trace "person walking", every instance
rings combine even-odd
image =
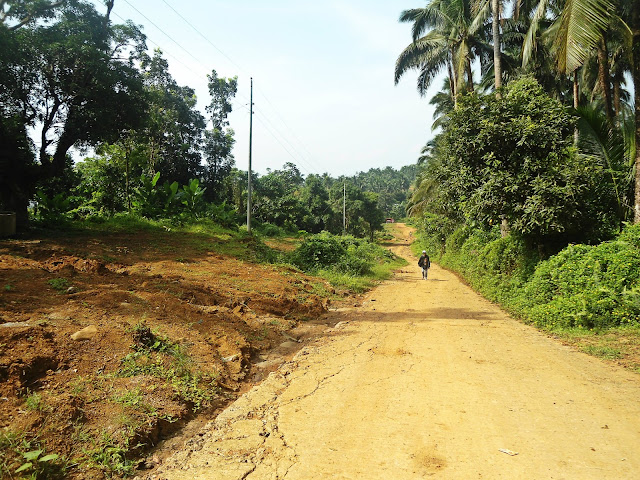
[[[430,260],[425,250],[423,250],[422,253],[421,257],[419,258],[418,265],[421,267],[422,271],[422,278],[427,281],[428,270],[430,267]]]

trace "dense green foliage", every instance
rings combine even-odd
[[[292,263],[305,271],[314,272],[321,270],[334,270],[338,272],[359,276],[371,274],[375,265],[385,260],[394,259],[393,255],[387,250],[375,244],[347,236],[334,236],[327,233],[323,233],[305,239],[299,247],[292,253]]]
[[[605,159],[595,153],[597,144],[610,153],[616,150],[594,140],[576,145],[573,140],[574,117],[568,109],[546,95],[535,81],[526,78],[511,83],[504,89],[502,97],[471,95],[460,98],[456,109],[449,114],[444,128],[419,175],[413,201],[420,214],[421,245],[441,264],[458,272],[475,288],[524,320],[549,329],[585,328],[598,329],[640,324],[640,244],[637,240],[640,226],[629,226],[618,237],[619,227],[627,217],[620,192],[628,188],[628,164],[609,153]],[[592,120],[592,139],[599,125]]]
[[[564,329],[578,327],[592,329],[629,326],[640,326],[640,225],[630,225],[615,239],[595,245],[569,245],[556,255],[543,259],[514,236],[501,238],[497,228],[487,231],[465,227],[458,228],[447,236],[444,243],[441,234],[433,229],[421,229],[425,233],[419,242],[421,247],[430,249],[433,258],[444,266],[461,273],[473,287],[514,314],[529,322],[548,329]]]
[[[59,226],[72,219],[107,218],[126,212],[150,219],[171,219],[179,223],[206,216],[228,226],[244,224],[247,200],[247,173],[236,169],[232,151],[235,141],[228,119],[237,89],[238,79],[220,77],[214,69],[207,76],[210,99],[203,114],[197,110],[195,90],[177,83],[161,50],[147,51],[145,34],[129,21],[119,24],[112,19],[113,1],[105,0],[106,12],[88,0],[45,1],[23,0],[2,2],[0,10],[0,209],[17,212],[19,230],[27,229],[29,218],[47,226]],[[302,230],[314,233],[326,231],[373,238],[387,216],[401,217],[416,167],[376,169],[350,177],[331,178],[328,174],[303,176],[294,164],[286,163],[283,168],[252,177],[254,191],[252,216],[259,229],[275,227],[292,232]],[[72,150],[85,149],[93,155],[75,163],[70,156]]]
[[[570,242],[595,241],[612,237],[622,220],[614,181],[620,177],[593,155],[579,155],[573,144],[573,131],[576,120],[567,107],[547,96],[534,79],[524,78],[507,85],[501,98],[473,94],[460,97],[457,108],[450,113],[446,127],[438,137],[433,151],[420,174],[414,202],[421,201],[420,210],[440,213],[455,223],[486,228],[503,223],[519,238],[550,252]]]

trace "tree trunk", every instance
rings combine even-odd
[[[606,42],[606,37],[604,33],[598,46],[598,79],[602,93],[604,102],[606,117],[612,125],[614,118],[611,99],[612,97],[611,93],[608,52]]]
[[[579,106],[579,92],[578,71],[580,69],[576,69],[573,73],[573,106],[576,110]]]
[[[615,117],[618,118],[620,114],[621,104],[621,84],[620,79],[617,75],[612,78],[613,88],[613,112]]]
[[[496,97],[500,98],[501,96],[498,90],[502,87],[501,79],[502,74],[501,63],[500,33],[500,27],[499,23],[500,17],[500,5],[499,0],[491,0],[492,16],[493,49],[494,57],[494,82],[496,93]]]
[[[576,110],[579,106],[579,93],[578,72],[579,68],[573,71],[573,105]],[[574,145],[578,146],[579,134],[577,125],[574,130]]]
[[[634,223],[640,223],[640,8],[632,9],[630,26],[633,33],[632,50],[633,77],[635,104],[634,108],[635,112],[635,131],[636,147],[635,170],[635,187],[634,210]]]
[[[453,74],[453,70],[450,61],[447,61],[447,66],[449,78],[450,93],[454,104],[454,109],[457,104],[456,93],[456,88],[455,79]]]
[[[66,163],[68,150],[74,145],[75,141],[68,135],[63,132],[58,141],[55,152],[52,158],[49,171],[45,173],[46,178],[58,177],[63,175]]]
[[[468,81],[467,84],[467,91],[472,94],[474,90],[473,73],[471,66],[471,62],[470,59],[467,59],[466,66],[466,73]]]
[[[450,59],[448,67],[452,76],[454,90],[453,88],[454,104],[454,109],[457,105],[457,96],[459,92],[458,79],[457,73],[454,67],[453,61],[454,59],[454,53],[452,48],[449,54]]]
[[[500,228],[501,239],[507,237],[510,233],[510,227],[507,219],[503,216],[502,216]]]

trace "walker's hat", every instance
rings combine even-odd
[[[423,250],[422,253],[426,253],[426,250]]]

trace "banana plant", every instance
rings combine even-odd
[[[188,185],[183,185],[181,195],[181,202],[186,208],[189,214],[195,217],[203,210],[203,196],[206,189],[199,186],[199,179],[192,179]]]

